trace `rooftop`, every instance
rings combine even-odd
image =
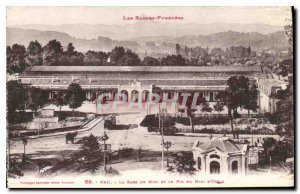
[[[243,151],[246,144],[241,144],[237,143],[231,139],[227,137],[217,137],[219,138],[212,139],[212,140],[208,142],[202,143],[198,141],[195,145],[195,147],[199,148],[205,152],[216,148],[225,153],[243,152],[241,151]]]
[[[27,70],[30,72],[261,72],[262,70],[260,66],[35,66]]]

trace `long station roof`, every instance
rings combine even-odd
[[[126,72],[177,72],[200,72],[198,73],[205,72],[261,72],[262,70],[260,66],[35,66],[28,70],[31,72],[71,72],[75,73],[86,72],[113,72],[117,73]]]

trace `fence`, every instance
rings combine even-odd
[[[9,138],[28,137],[26,136],[37,136],[38,134],[41,135],[55,133],[62,132],[71,131],[75,130],[80,129],[80,125],[78,125],[76,126],[65,127],[55,128],[47,129],[30,131],[18,132],[10,132],[9,134]]]
[[[215,114],[199,113],[193,113],[193,116],[196,117],[213,118],[229,118],[229,115],[227,114]],[[261,113],[257,113],[259,114],[239,114],[237,118],[266,118],[266,115]],[[164,115],[167,115],[173,117],[190,117],[185,113],[167,113]]]

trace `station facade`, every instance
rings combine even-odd
[[[126,96],[128,100],[134,100],[137,102],[145,102],[152,93],[158,94],[163,99],[173,99],[175,95],[178,99],[182,93],[189,93],[193,95],[198,92],[199,97],[203,97],[209,102],[217,101],[216,97],[217,93],[225,90],[228,78],[232,76],[244,76],[249,77],[250,81],[257,84],[259,79],[263,79],[265,75],[260,66],[36,66],[28,69],[23,73],[19,75],[18,79],[25,85],[32,86],[48,91],[50,100],[54,98],[58,93],[66,91],[68,87],[71,83],[76,83],[80,85],[85,92],[87,100],[95,100],[102,94],[106,94],[108,100],[114,100],[117,94],[122,94]]]

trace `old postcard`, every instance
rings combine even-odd
[[[293,20],[293,7],[17,7],[9,6],[7,10],[6,64],[7,114],[7,187],[12,188],[193,188],[278,187],[293,188],[295,177],[294,169],[295,147],[294,127]]]

